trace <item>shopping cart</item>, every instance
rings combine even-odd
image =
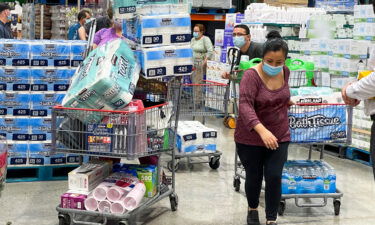
[[[181,84],[181,86],[176,86],[176,88],[181,88],[180,110],[181,120],[192,118],[194,121],[196,117],[202,117],[203,123],[205,123],[205,117],[222,117],[226,115],[228,97],[224,96],[227,94],[227,84],[204,80],[199,84]],[[168,164],[168,169],[171,171],[177,171],[179,168],[179,160],[183,158],[187,158],[187,162],[189,166],[195,164],[208,163],[212,169],[218,169],[220,166],[220,158],[223,152],[217,151],[208,151],[203,149],[199,149],[191,153],[184,153],[176,152],[176,161],[174,164],[171,160]],[[197,160],[192,160],[192,158],[200,158]],[[204,160],[207,156],[209,160]]]
[[[119,158],[131,160],[136,158],[154,155],[160,157],[161,154],[169,152],[172,156],[172,163],[175,159],[174,149],[175,145],[175,137],[179,114],[179,104],[167,103],[162,104],[140,110],[130,111],[115,111],[84,109],[66,108],[59,106],[53,108],[52,120],[53,122],[52,127],[53,133],[52,138],[53,152],[70,153],[81,155],[88,155],[94,157],[102,157]],[[158,192],[154,197],[144,199],[140,206],[133,211],[122,214],[101,213],[97,212],[63,208],[57,205],[58,217],[61,224],[88,224],[92,225],[105,224],[110,220],[118,221],[118,224],[128,224],[131,217],[141,212],[146,208],[167,197],[169,197],[172,210],[177,210],[178,202],[178,198],[175,192],[175,175],[174,171],[167,177],[168,183],[162,182],[161,169],[160,161],[158,163],[157,168],[157,178],[158,176],[157,188]],[[99,218],[101,222],[87,222]]]
[[[6,181],[7,167],[7,149],[6,138],[2,136],[0,136],[0,196],[1,198],[1,193],[4,187],[5,179]]]
[[[299,103],[290,107],[289,112],[289,123],[292,136],[291,144],[309,145],[308,161],[312,159],[312,155],[313,145],[318,147],[320,151],[320,160],[323,161],[324,153],[324,145],[328,143],[341,143],[350,144],[351,140],[352,114],[352,108],[343,104],[316,103],[306,104]],[[295,204],[299,207],[323,207],[327,205],[327,200],[332,197],[334,207],[335,215],[339,215],[341,203],[340,199],[344,195],[338,188],[335,193],[317,193],[283,194],[281,200],[279,208],[279,215],[283,215],[286,207],[286,199],[295,199]],[[294,87],[308,86],[317,84],[315,78],[321,79],[321,72],[315,71],[315,76],[307,76],[306,71],[296,71],[290,77],[289,82]],[[245,179],[245,171],[235,151],[235,173],[233,183],[236,192],[240,190],[241,179]],[[300,199],[322,199],[322,203],[301,203]],[[334,117],[335,113],[339,112],[341,117],[335,120],[331,118],[327,119],[322,118],[323,115],[330,115]],[[297,138],[293,138],[295,128],[300,128]],[[235,103],[235,112],[238,112],[238,105]],[[323,128],[319,129],[320,124]],[[323,124],[325,121],[328,125]]]

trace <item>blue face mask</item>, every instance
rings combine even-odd
[[[194,38],[198,38],[199,36],[199,32],[193,32],[193,36]]]
[[[8,15],[7,18],[7,20],[11,21],[12,20],[12,16],[10,15]]]
[[[237,36],[233,38],[233,42],[236,47],[240,48],[244,46],[246,42],[245,39],[245,37],[243,36]]]
[[[263,64],[262,68],[265,73],[270,76],[275,76],[279,74],[282,70],[283,69],[283,65],[281,66],[275,67],[271,66],[266,63],[263,62]]]

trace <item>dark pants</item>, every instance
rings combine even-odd
[[[287,159],[289,142],[282,143],[279,143],[279,148],[276,150],[270,150],[265,147],[257,146],[252,146],[236,143],[238,154],[242,164],[244,166],[246,173],[245,189],[249,207],[252,208],[257,208],[259,204],[259,199],[262,185],[263,175],[264,175],[266,184],[265,189],[266,211],[266,219],[270,221],[278,219],[277,218],[278,209],[281,198],[281,179],[283,167]]]
[[[371,117],[373,121],[372,128],[371,126],[371,131],[370,148],[370,157],[372,161],[372,164],[374,177],[375,180],[375,117],[374,115],[372,116]]]

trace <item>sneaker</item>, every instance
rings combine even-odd
[[[267,222],[266,225],[277,225],[277,222],[271,221],[273,222]]]
[[[258,211],[256,210],[250,210],[248,211],[247,220],[247,224],[250,225],[260,225],[259,216]]]

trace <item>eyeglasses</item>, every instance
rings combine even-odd
[[[232,35],[233,37],[240,36],[245,36],[248,34],[238,33],[233,33]]]

